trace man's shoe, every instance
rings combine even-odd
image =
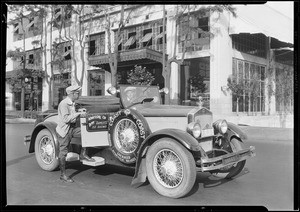
[[[90,162],[95,162],[95,159],[92,158],[87,155],[87,149],[86,148],[82,148],[81,151],[80,157],[80,161],[85,160],[89,161]]]
[[[61,175],[60,177],[60,181],[61,180],[68,183],[72,183],[75,181],[66,175]]]
[[[95,159],[92,158],[87,155],[83,154],[81,154],[80,157],[80,161],[85,160],[89,161],[90,162],[95,162]]]

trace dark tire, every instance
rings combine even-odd
[[[137,153],[139,149],[141,144],[149,134],[148,128],[147,127],[143,120],[134,115],[128,110],[124,110],[117,113],[115,118],[110,129],[110,138],[112,145],[111,149],[115,156],[123,163],[128,164],[132,164],[136,162],[137,157]]]
[[[179,198],[185,196],[191,190],[195,183],[196,177],[196,168],[194,159],[191,153],[184,147],[176,141],[170,138],[161,138],[151,145],[147,153],[146,158],[146,167],[148,179],[152,187],[160,194],[167,197],[174,198]]]
[[[56,153],[56,149],[53,137],[51,133],[48,129],[42,129],[38,134],[35,141],[35,156],[37,161],[39,165],[43,170],[50,171],[56,170],[59,164],[59,160],[55,157]]]
[[[211,174],[218,178],[229,179],[236,176],[237,175],[242,171],[245,165],[246,161],[247,160],[244,160],[236,164],[232,165],[228,167],[224,167],[223,169],[213,171]],[[231,138],[230,145],[233,153],[244,149],[244,144],[239,140],[235,138],[233,138],[232,140]]]

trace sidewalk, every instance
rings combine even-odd
[[[294,129],[290,128],[281,128],[275,127],[277,128],[271,127],[264,127],[246,126],[239,126],[243,132],[247,135],[248,139],[252,139],[257,140],[257,139],[268,138],[269,140],[276,141],[294,141]]]
[[[11,117],[9,117],[7,118],[6,116],[6,124],[25,124],[32,123],[32,125],[35,121],[35,119],[24,118],[20,118],[14,117],[15,118]]]

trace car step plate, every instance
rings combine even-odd
[[[105,163],[105,159],[101,157],[95,156],[91,157],[96,161],[93,162],[85,160],[82,160],[82,163],[85,165],[93,166],[97,166],[104,165]]]

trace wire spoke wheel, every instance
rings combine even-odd
[[[128,119],[121,119],[117,124],[115,128],[114,139],[118,151],[128,154],[133,153],[136,149],[139,143],[139,136],[138,129],[136,125],[132,120]]]
[[[175,140],[170,138],[161,138],[152,144],[149,148],[147,152],[146,159],[146,166],[147,176],[150,183],[153,188],[161,195],[173,198],[179,198],[184,196],[188,194],[194,185],[196,178],[196,174],[195,161],[190,151],[182,145]]]
[[[154,173],[159,182],[163,185],[168,188],[174,188],[178,186],[182,181],[183,177],[183,165],[180,159],[177,155],[176,153],[169,149],[165,149],[160,151],[156,154],[154,158],[153,167]]]

